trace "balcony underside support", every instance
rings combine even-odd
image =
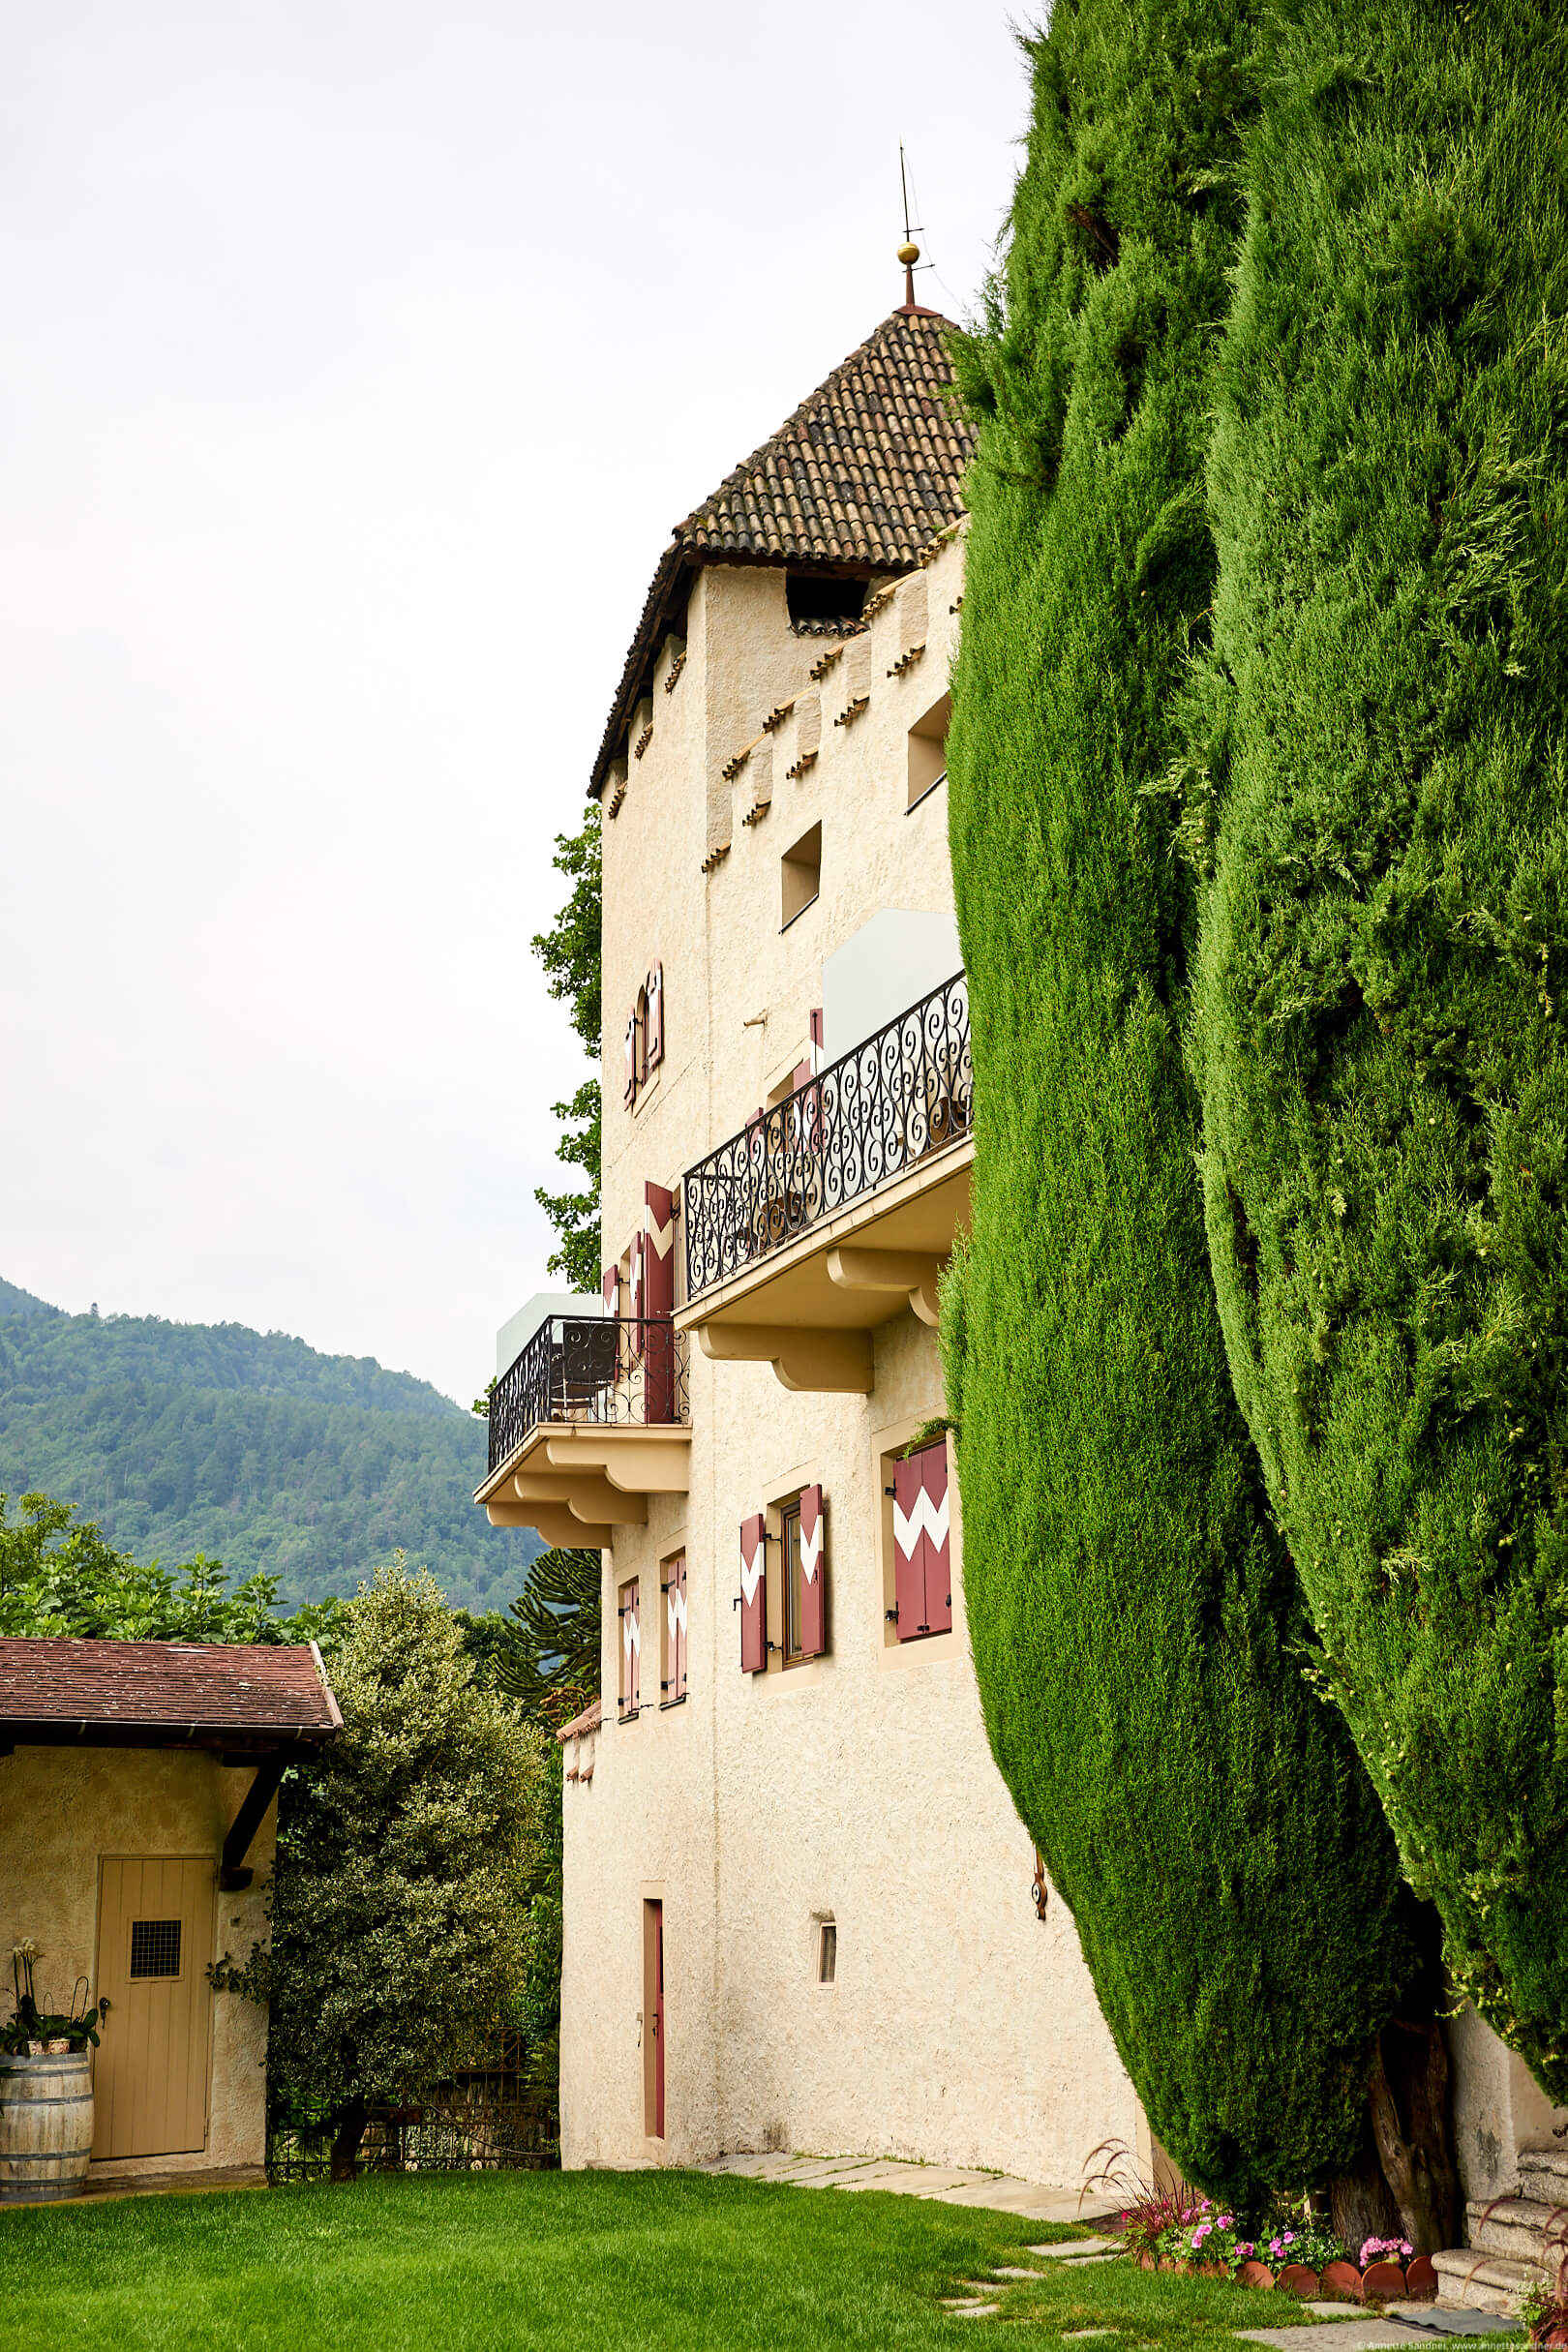
[[[937,1254],[842,1246],[829,1250],[826,1265],[830,1282],[845,1290],[907,1295],[909,1305],[920,1320],[932,1327],[939,1325],[938,1278],[945,1260]]]
[[[702,1352],[713,1361],[769,1361],[781,1385],[792,1391],[869,1394],[873,1386],[873,1351],[870,1332],[857,1329],[795,1328],[737,1323],[709,1323],[698,1329]]]
[[[594,1525],[624,1523],[647,1524],[648,1511],[646,1494],[614,1490],[606,1478],[588,1469],[571,1474],[536,1471],[531,1464],[520,1470],[512,1480],[513,1494],[519,1502],[563,1503],[578,1521]]]
[[[550,1428],[545,1436],[545,1454],[551,1469],[580,1474],[596,1471],[620,1494],[685,1493],[689,1488],[690,1430],[682,1426],[644,1426],[633,1432],[622,1427],[608,1428],[586,1424],[565,1429]],[[615,1518],[629,1516],[617,1508]]]
[[[589,1525],[576,1519],[564,1504],[490,1501],[485,1507],[491,1524],[500,1526],[528,1526],[535,1528],[549,1545],[564,1548],[607,1550],[613,1547],[614,1529],[609,1525]]]

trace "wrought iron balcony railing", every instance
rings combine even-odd
[[[765,1112],[684,1174],[682,1195],[687,1300],[692,1300],[969,1131],[973,1109],[973,1072],[967,979],[962,972]]]
[[[638,1426],[679,1424],[687,1418],[687,1344],[669,1318],[550,1317],[545,1320],[491,1393],[489,1419],[489,1469],[498,1469],[536,1426],[545,1423],[582,1423]]]

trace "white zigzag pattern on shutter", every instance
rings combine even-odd
[[[661,1226],[653,1223],[651,1211],[646,1211],[646,1229],[648,1237],[653,1242],[658,1256],[661,1260],[669,1256],[673,1242],[673,1218]]]
[[[912,1511],[906,1517],[895,1502],[893,1512],[895,1542],[906,1559],[912,1555],[923,1527],[933,1543],[939,1547],[947,1542],[950,1529],[950,1501],[946,1492],[939,1504],[934,1502],[929,1493],[923,1487],[918,1492]]]
[[[824,1519],[820,1515],[814,1528],[808,1536],[802,1523],[799,1537],[802,1571],[808,1583],[814,1580],[822,1553],[824,1525]]]
[[[765,1541],[759,1540],[755,1553],[749,1560],[742,1552],[741,1564],[742,1595],[746,1606],[752,1606],[762,1578],[765,1556]]]
[[[667,1603],[668,1623],[672,1635],[678,1629],[683,1634],[687,1625],[687,1600],[685,1590],[672,1584],[669,1589]]]
[[[622,1627],[624,1651],[628,1658],[634,1650],[640,1654],[640,1625],[637,1609],[628,1609],[624,1614]]]

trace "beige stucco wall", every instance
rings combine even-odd
[[[1526,2066],[1466,2004],[1448,2024],[1456,2155],[1465,2199],[1484,2203],[1515,2192],[1520,2185],[1516,2155],[1521,2148],[1552,2144],[1553,2133],[1568,2126],[1568,2109],[1553,2106],[1532,2078]]]
[[[23,1747],[0,1759],[0,1950],[7,1973],[12,1946],[29,1937],[39,1945],[38,1990],[64,2004],[76,1977],[95,1978],[101,1855],[212,1856],[215,1874],[224,1839],[251,1781],[252,1769],[226,1768],[211,1754],[135,1749]],[[266,2013],[231,1993],[214,1997],[208,2136],[204,2154],[115,2161],[115,2173],[257,2166],[264,2160]],[[270,1808],[246,1858],[255,1875],[250,1889],[217,1895],[215,1959],[226,1949],[241,1960],[266,1933],[262,1891],[275,1845],[276,1806]]]
[[[984,1741],[964,1620],[959,1543],[952,1634],[900,1646],[886,1624],[884,1452],[944,1407],[936,1337],[906,1310],[878,1330],[870,1396],[787,1393],[766,1364],[710,1362],[692,1344],[690,1493],[649,1499],[648,1527],[622,1528],[605,1566],[604,1731],[567,1748],[562,2148],[567,2165],[682,2161],[761,2145],[873,2151],[1001,2168],[1073,2186],[1097,2142],[1138,2139],[1141,2117],[1088,1982],[1070,1918],[1055,1901],[1041,1926],[1030,1899],[1034,1855]],[[678,1189],[684,1168],[739,1126],[805,1055],[825,960],[881,908],[951,910],[945,789],[907,812],[908,734],[948,689],[963,560],[956,541],[895,591],[813,685],[808,673],[834,645],[789,630],[781,572],[716,567],[699,575],[686,621],[686,660],[671,694],[662,658],[650,700],[653,731],[605,829],[605,1244],[622,1256],[642,1220],[645,1180]],[[739,1522],[809,1481],[823,1484],[828,1521],[829,1655],[810,1665],[741,1674],[737,1613]],[[667,2087],[663,2142],[645,2134],[641,2054],[644,1897],[664,1902]],[[664,965],[666,1064],[632,1114],[621,1108],[621,1033],[642,976],[656,959]],[[660,1709],[659,1563],[683,1545],[688,1561],[689,1699]],[[617,1722],[617,1586],[635,1574],[643,1589],[642,1715]],[[818,821],[824,829],[818,903],[781,929],[780,859]],[[816,1928],[827,1914],[838,1928],[836,1982],[816,1982]],[[728,783],[721,772],[792,693],[798,703]],[[804,777],[786,775],[809,739],[815,694],[821,751]],[[869,700],[850,726],[832,722],[859,695]]]

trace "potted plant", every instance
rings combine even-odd
[[[13,1948],[13,2015],[0,2025],[0,2203],[52,2201],[77,2194],[85,2186],[93,2137],[93,2096],[89,2051],[99,2043],[99,2011],[90,2004],[88,1979],[78,1977],[66,2011],[51,2010],[37,1995],[33,1967],[41,1955],[30,1938]]]

